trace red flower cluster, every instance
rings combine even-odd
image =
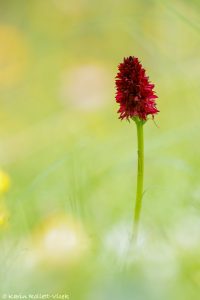
[[[146,76],[145,71],[138,59],[138,58],[130,56],[130,57],[124,59],[123,63],[120,63],[118,67],[119,72],[117,73],[116,80],[116,90],[117,88],[116,97],[116,102],[120,104],[120,107],[118,111],[120,115],[120,119],[128,119],[138,116],[141,120],[146,120],[148,115],[154,116],[158,111],[156,107],[155,99],[158,98],[153,90],[155,85],[149,82],[149,78]]]

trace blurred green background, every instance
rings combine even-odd
[[[199,114],[200,42],[200,2],[196,0],[169,1],[145,0],[103,0],[99,1],[83,0],[16,0],[1,1],[0,6],[0,162],[2,171],[0,187],[1,192],[0,213],[0,294],[68,294],[71,300],[182,299],[200,299],[200,174],[199,144],[200,132]],[[145,190],[138,249],[129,249],[129,240],[135,196],[137,160],[136,129],[134,123],[118,121],[114,84],[117,66],[125,56],[136,55],[142,62],[156,88],[160,113],[155,119],[156,125],[150,120],[145,126]],[[10,179],[10,188],[5,192],[9,184],[7,175]]]

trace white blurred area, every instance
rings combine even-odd
[[[172,231],[172,236],[174,239],[176,243],[177,249],[179,249],[183,252],[184,251],[199,251],[200,249],[200,229],[199,231],[200,225],[200,219],[199,215],[193,212],[188,211],[187,214],[182,216],[175,225]]]
[[[81,14],[86,3],[86,1],[84,0],[68,1],[70,0],[52,0],[53,3],[57,9],[64,13],[69,14],[75,15],[77,14]]]
[[[62,101],[65,105],[69,104],[73,107],[78,109],[87,111],[94,110],[98,109],[104,105],[107,99],[108,95],[108,91],[109,81],[108,82],[109,75],[107,71],[104,67],[98,65],[92,64],[87,64],[78,66],[63,72],[61,80],[60,96]]]
[[[44,223],[39,225],[38,229],[33,234],[32,240],[29,246],[29,250],[27,260],[26,260],[29,267],[33,267],[41,264],[45,264],[49,266],[60,266],[73,265],[78,262],[86,255],[89,250],[90,246],[90,242],[87,234],[81,223],[73,217],[69,215],[58,215],[47,218]]]

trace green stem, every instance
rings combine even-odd
[[[135,120],[135,122],[137,127],[137,131],[138,151],[138,165],[137,182],[136,201],[134,213],[134,222],[133,237],[135,241],[137,241],[138,231],[140,217],[142,205],[143,188],[144,168],[144,146],[143,129],[143,125],[144,125],[143,121],[139,120]]]

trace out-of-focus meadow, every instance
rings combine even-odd
[[[0,2],[0,191],[0,294],[68,294],[71,300],[172,299],[200,299],[200,153],[199,149],[200,129],[200,22],[200,1],[103,0],[99,1],[83,0],[70,1],[66,0],[13,0]],[[116,111],[114,80],[119,62],[129,54],[139,57],[156,87],[160,112],[154,122],[150,120],[145,126],[145,188],[138,249],[128,250],[135,194],[137,164],[136,129],[133,123],[119,121]]]

